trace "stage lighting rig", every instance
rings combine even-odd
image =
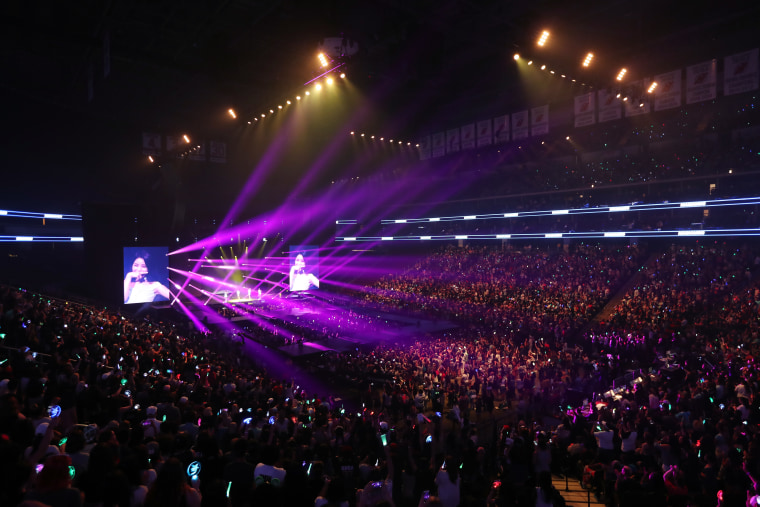
[[[540,47],[544,47],[551,33],[547,30],[543,30],[536,44]]]
[[[323,54],[334,60],[339,60],[353,56],[358,53],[359,47],[357,43],[341,35],[338,37],[328,37],[324,39],[319,43],[318,48]],[[330,62],[325,63],[321,66],[326,67]]]
[[[358,53],[359,49],[358,43],[346,37],[341,34],[341,36],[324,38],[319,43],[317,48],[318,52],[317,59],[319,63],[318,71],[304,85],[305,86],[318,79],[332,73],[345,66],[350,58]],[[345,72],[341,71],[341,78],[345,78]]]

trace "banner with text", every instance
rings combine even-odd
[[[710,100],[714,100],[717,96],[717,59],[707,61],[687,67],[686,72],[686,104],[692,104]]]
[[[419,142],[419,152],[420,160],[428,160],[431,156],[431,138],[429,135],[423,137]]]
[[[509,115],[502,115],[494,118],[493,131],[494,129],[494,142],[499,143],[504,143],[509,142],[510,138],[510,119]]]
[[[446,153],[454,153],[460,151],[460,133],[459,128],[455,128],[447,130],[446,135]]]
[[[445,139],[445,132],[437,132],[432,135],[432,157],[439,157],[444,156],[446,152]]]
[[[465,125],[461,127],[461,145],[462,149],[475,149],[475,123],[471,123]]]
[[[602,89],[597,91],[597,102],[599,106],[598,122],[600,123],[622,119],[622,102],[613,91],[606,89]]]
[[[650,103],[651,94],[646,93],[650,83],[650,79],[642,79],[633,82],[628,86],[629,94],[629,99],[624,101],[625,117],[634,117],[649,114],[651,110],[651,101]]]
[[[589,93],[574,97],[574,127],[582,127],[592,125],[596,123],[595,112],[595,96],[594,92],[589,92]]]
[[[480,147],[490,145],[492,144],[492,123],[491,118],[487,120],[481,120],[477,122],[477,146]]]
[[[657,85],[654,91],[654,95],[655,111],[659,111],[681,107],[682,101],[682,70],[678,69],[673,71],[655,76],[654,81]]]
[[[143,133],[142,150],[143,154],[151,156],[157,156],[161,154],[161,135],[153,133]]]
[[[547,135],[549,131],[549,104],[537,107],[531,109],[531,136]]]
[[[512,140],[518,140],[529,138],[529,115],[528,110],[525,110],[512,114]]]
[[[168,155],[174,154],[175,158],[177,157],[177,153],[178,147],[180,143],[180,136],[166,135],[166,151]]]
[[[227,158],[226,151],[226,143],[219,141],[210,141],[209,158],[210,162],[221,163],[226,163]]]
[[[205,161],[207,152],[206,147],[206,143],[201,141],[200,148],[191,152],[188,156],[189,160],[200,161]]]
[[[749,51],[729,56],[725,58],[724,73],[724,95],[732,95],[752,91],[758,89],[758,48]]]

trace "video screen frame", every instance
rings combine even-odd
[[[171,297],[169,277],[168,246],[134,247],[123,247],[123,269],[125,274],[124,281],[123,304],[140,304],[169,301]]]
[[[319,258],[318,247],[314,245],[291,245],[289,249],[289,265],[288,288],[290,292],[304,292],[319,289]]]

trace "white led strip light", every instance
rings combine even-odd
[[[631,211],[646,211],[672,209],[748,205],[760,204],[760,197],[720,199],[705,201],[671,202],[644,204],[636,204],[613,206],[605,206],[586,208],[528,211],[520,212],[511,212],[476,215],[462,215],[445,217],[425,218],[388,219],[381,220],[381,224],[408,223],[424,223],[444,221],[457,221],[479,219],[493,219],[561,215],[620,212]]]
[[[0,236],[0,242],[55,242],[63,243],[80,242],[84,241],[84,237],[48,236]]]
[[[0,210],[0,216],[4,216],[18,218],[47,219],[67,220],[82,221],[82,215],[53,213],[34,212],[7,210]]]
[[[339,237],[334,238],[339,242],[348,241],[355,241],[360,242],[398,240],[402,241],[415,240],[462,240],[466,239],[475,240],[524,239],[567,239],[578,238],[582,239],[601,238],[634,238],[657,237],[714,237],[737,236],[760,236],[760,228],[753,229],[720,229],[698,230],[671,230],[653,231],[649,230],[635,231],[609,231],[605,232],[599,231],[556,233],[528,233],[494,234],[444,235],[416,236],[373,236]]]

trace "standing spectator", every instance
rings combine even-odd
[[[69,457],[64,455],[55,455],[47,458],[42,469],[37,476],[35,487],[25,495],[25,500],[35,500],[53,507],[78,507],[82,505],[83,495],[79,490],[71,486],[72,478],[70,471],[71,461]]]
[[[164,464],[158,473],[155,481],[150,487],[145,499],[144,507],[201,507],[201,495],[196,489],[187,484],[185,472],[184,468],[181,462],[175,458],[169,458]]]
[[[447,455],[446,459],[436,475],[435,479],[435,483],[438,489],[438,497],[441,503],[445,507],[457,507],[460,502],[460,486],[459,467],[452,455]]]

